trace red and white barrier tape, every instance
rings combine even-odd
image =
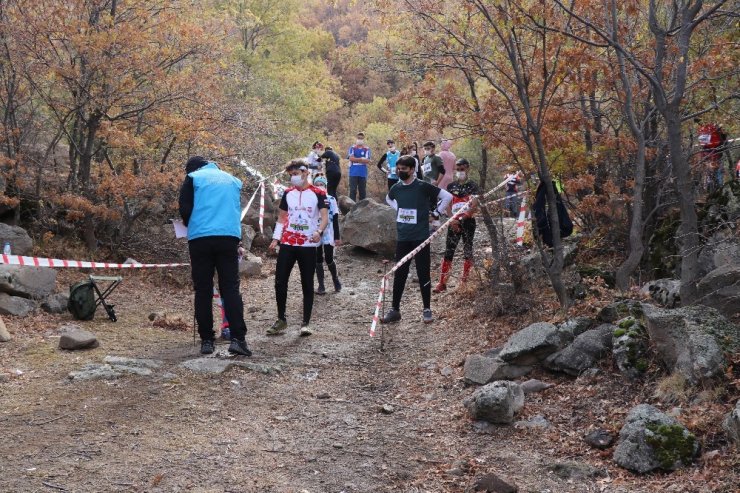
[[[377,325],[379,321],[379,317],[382,304],[385,292],[387,279],[385,276],[381,278],[381,286],[378,298],[375,309],[371,327],[370,332],[370,337],[374,337],[375,335]]]
[[[260,204],[259,219],[259,223],[260,233],[264,235],[264,227],[265,205],[265,188],[264,181],[260,183]]]
[[[11,255],[3,255],[0,255],[0,263],[8,265],[34,266],[39,267],[66,268],[89,268],[112,269],[154,268],[178,267],[189,266],[189,263],[174,263],[152,264],[130,263],[114,263],[72,260],[68,260]]]
[[[257,187],[250,198],[245,208],[242,210],[240,218],[240,222],[243,221],[243,220],[247,213],[249,209],[259,190],[259,187]]]
[[[526,205],[526,197],[527,196],[523,197],[521,202],[519,215],[517,223],[516,236],[516,242],[517,246],[523,246],[523,236],[525,227]]]
[[[378,299],[382,302],[386,280],[400,268],[404,264],[409,261],[424,248],[432,242],[434,238],[446,230],[450,225],[452,220],[456,220],[468,211],[475,199],[481,201],[500,189],[509,181],[509,176],[505,180],[491,190],[480,196],[474,196],[457,212],[446,221],[424,241],[418,246],[397,262],[383,277],[381,288],[381,292]],[[374,315],[370,330],[370,336],[374,337],[376,328],[379,318]],[[503,198],[489,202],[490,203],[499,202],[506,199]],[[376,304],[376,314],[379,313],[380,306]]]

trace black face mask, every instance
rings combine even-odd
[[[411,173],[407,171],[398,171],[397,173],[400,179],[403,181],[408,180],[411,175]]]

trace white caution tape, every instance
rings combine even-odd
[[[516,234],[516,244],[519,246],[523,246],[523,238],[525,226],[526,206],[526,196],[522,198],[517,225]]]
[[[242,210],[240,218],[240,222],[243,221],[243,220],[247,213],[249,209],[259,190],[259,187],[257,187],[248,202],[245,208]]]
[[[264,227],[265,205],[265,185],[263,180],[260,184],[260,202],[259,219],[259,223],[260,233],[264,235]]]
[[[379,316],[383,300],[385,293],[387,279],[384,275],[381,280],[381,286],[378,298],[375,309],[370,331],[370,337],[374,337],[376,332],[376,328],[379,321]]]
[[[39,267],[66,268],[90,268],[113,269],[157,268],[163,268],[189,266],[189,263],[170,263],[152,264],[130,263],[115,263],[57,259],[10,255],[0,255],[0,263],[8,265],[34,266]]]

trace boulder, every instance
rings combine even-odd
[[[467,384],[484,385],[495,380],[508,380],[520,377],[527,374],[532,370],[532,366],[519,366],[510,364],[497,357],[489,357],[485,355],[478,354],[468,355],[465,361],[464,368],[464,379]]]
[[[473,419],[487,421],[493,423],[512,423],[515,414],[524,406],[524,394],[520,386],[514,382],[506,381],[497,381],[488,384],[476,390],[471,396],[464,400],[463,404],[468,410]]]
[[[740,312],[740,264],[736,263],[721,266],[708,273],[708,274],[698,282],[697,289],[700,303],[717,309],[724,315],[728,317],[733,317]]]
[[[733,442],[738,446],[740,446],[740,399],[736,403],[735,407],[725,418],[722,425],[728,439]]]
[[[619,439],[613,455],[614,459],[619,466],[638,473],[646,473],[658,469],[671,471],[690,464],[699,451],[699,444],[694,435],[673,418],[661,412],[654,407],[646,404],[641,404],[631,409],[619,434]]]
[[[12,265],[0,265],[0,291],[16,296],[34,299],[42,299],[52,294],[55,291],[57,271],[54,269],[43,267],[36,267]]]
[[[252,241],[252,247],[263,248],[267,248],[272,241],[273,229],[272,227],[266,226],[264,229],[264,233],[260,233],[257,231],[255,236]]]
[[[740,239],[735,231],[727,229],[719,231],[710,237],[706,244],[702,248],[699,254],[698,261],[699,272],[698,273],[699,278],[703,277],[717,268],[726,265],[736,265],[740,264]]]
[[[253,241],[257,233],[255,229],[251,226],[246,224],[241,224],[242,238],[242,245],[246,252],[251,251]]]
[[[562,323],[557,325],[559,331],[564,342],[570,343],[576,337],[589,329],[593,325],[593,321],[587,317],[575,317],[577,318],[570,319]]]
[[[598,319],[606,323],[612,323],[629,316],[633,316],[637,318],[641,318],[643,313],[643,308],[641,302],[634,300],[627,299],[613,302],[605,307],[599,312]]]
[[[540,392],[547,389],[553,387],[553,384],[548,383],[541,381],[537,379],[529,379],[521,384],[521,387],[525,395],[532,393]]]
[[[263,263],[261,258],[251,254],[252,253],[248,253],[239,263],[239,273],[242,277],[246,278],[253,277],[258,277],[261,275],[261,271]]]
[[[77,328],[72,328],[62,333],[59,343],[59,348],[67,350],[76,350],[96,348],[99,344],[95,335],[88,331]]]
[[[42,310],[48,313],[57,314],[63,313],[67,311],[67,307],[69,296],[65,294],[61,293],[49,295],[40,305]]]
[[[343,241],[352,245],[360,247],[382,255],[391,255],[395,254],[396,238],[396,211],[391,207],[368,198],[358,202],[344,219],[341,230]]]
[[[680,306],[680,280],[667,278],[665,279],[660,279],[648,282],[641,288],[640,293],[649,296],[655,301],[664,307],[673,308]]]
[[[611,432],[607,430],[599,428],[592,431],[587,434],[584,438],[585,442],[592,447],[597,449],[604,450],[610,447],[614,441],[614,437]]]
[[[28,255],[31,253],[33,246],[33,242],[31,238],[23,228],[16,226],[11,226],[0,222],[0,247],[4,246],[6,242],[10,243],[11,249],[11,254],[16,255]]]
[[[734,353],[740,351],[740,329],[730,322],[715,309],[701,305],[690,306],[671,310],[644,305],[644,322],[651,340],[661,360],[671,372],[678,372],[690,383],[695,384],[721,375],[724,371],[726,363],[723,352]]]
[[[7,342],[11,340],[12,338],[1,316],[0,319],[0,342]]]
[[[551,370],[558,371],[577,376],[587,369],[591,368],[604,356],[611,350],[612,334],[617,327],[610,324],[603,324],[598,327],[587,331],[579,335],[572,343],[562,350],[551,355],[545,360],[544,365]]]
[[[265,198],[265,208],[263,224],[266,227],[273,229],[277,221],[278,215],[279,200],[274,202],[272,196],[267,189],[266,191]],[[255,231],[259,231],[260,198],[258,194],[247,213],[242,222],[252,227]]]
[[[345,215],[349,214],[352,208],[355,204],[357,203],[345,195],[343,195],[338,198],[337,204],[342,214]]]
[[[563,341],[560,333],[558,329],[555,325],[545,322],[539,322],[530,325],[514,334],[509,338],[499,354],[499,358],[507,362],[517,365],[533,365],[543,360],[551,354],[559,350],[563,346]]]
[[[27,315],[36,308],[36,303],[33,301],[26,298],[10,295],[0,292],[0,315],[26,316]]]
[[[489,473],[477,479],[476,480],[471,488],[465,491],[467,492],[494,493],[518,493],[519,489],[516,485],[506,481],[491,473]]]
[[[539,251],[535,250],[521,258],[520,262],[525,271],[528,275],[529,279],[534,280],[548,277],[547,273],[542,263],[542,259]],[[577,242],[569,240],[564,240],[563,244],[564,252],[564,268],[572,264],[574,260],[578,250]]]
[[[617,329],[613,332],[612,345],[612,351],[616,364],[623,375],[630,379],[634,379],[638,378],[644,374],[648,367],[648,363],[649,341],[647,331],[642,323],[633,317],[628,317],[618,322]]]

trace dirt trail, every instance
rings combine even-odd
[[[544,433],[510,427],[476,428],[464,414],[461,402],[472,390],[463,386],[461,362],[472,347],[490,347],[490,335],[496,333],[494,322],[469,318],[464,322],[449,308],[461,300],[453,293],[435,297],[434,306],[441,318],[431,326],[422,325],[420,299],[416,284],[407,291],[403,322],[385,332],[385,352],[380,352],[380,340],[368,338],[368,325],[378,284],[380,259],[342,248],[338,262],[345,289],[316,299],[311,338],[299,338],[300,296],[297,272],[291,282],[288,334],[270,339],[263,334],[275,315],[272,275],[242,285],[249,331],[248,340],[256,355],[248,360],[281,370],[267,374],[235,366],[220,375],[198,375],[177,365],[198,355],[190,333],[153,328],[146,315],[157,310],[190,314],[190,292],[128,281],[111,298],[117,303],[118,323],[107,322],[101,309],[94,321],[80,323],[97,334],[102,346],[86,352],[60,352],[54,332],[61,323],[59,316],[7,321],[16,339],[0,347],[1,369],[24,373],[0,384],[0,491],[149,492],[420,492],[465,491],[480,474],[493,472],[517,484],[520,492],[653,491],[655,485],[615,487],[611,479],[566,481],[547,471],[547,464],[567,460],[589,462],[605,468],[607,463],[580,443],[581,432],[600,410],[571,407],[569,416],[562,411],[563,394],[559,386],[528,399],[523,417],[544,414],[553,426]],[[126,376],[114,381],[68,381],[67,374],[89,362],[100,363],[107,354],[161,360],[166,364],[151,377]],[[559,453],[562,440],[578,444],[578,457]],[[263,271],[272,273],[275,264],[268,258]],[[381,411],[384,404],[394,407],[390,415]],[[602,396],[608,404],[611,390],[607,388]]]

